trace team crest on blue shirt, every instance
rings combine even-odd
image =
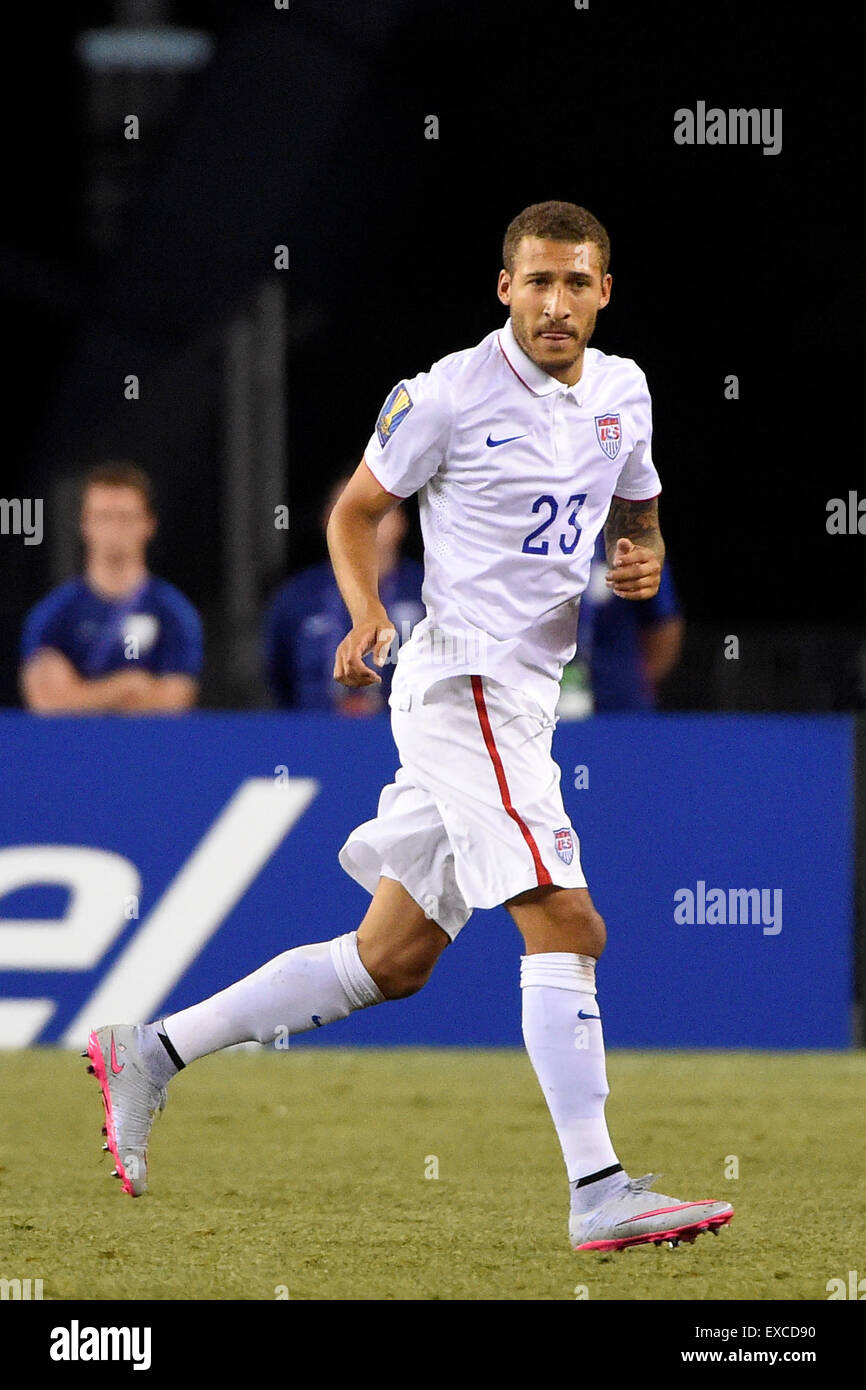
[[[128,616],[124,624],[123,641],[125,646],[131,645],[137,656],[149,651],[154,645],[160,632],[160,622],[156,615],[149,613],[136,613]]]
[[[572,832],[571,827],[565,827],[554,831],[555,847],[557,854],[566,865],[570,865],[573,859],[574,851]]]
[[[622,431],[620,414],[605,414],[595,417],[595,424],[597,436],[602,449],[610,459],[616,459],[621,445]]]
[[[405,386],[401,382],[391,393],[385,403],[376,425],[377,434],[381,446],[384,447],[399,425],[413,407],[413,402]]]

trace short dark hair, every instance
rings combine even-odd
[[[588,210],[570,202],[549,201],[529,206],[519,213],[508,226],[504,237],[502,255],[504,268],[512,275],[520,242],[526,236],[579,243],[587,242],[597,246],[600,255],[602,277],[607,273],[610,260],[610,241],[606,230]]]
[[[155,508],[153,486],[150,477],[143,469],[131,462],[123,461],[116,462],[112,461],[93,466],[83,475],[80,485],[80,501],[82,505],[88,489],[93,486],[121,486],[135,488],[141,495],[149,513],[155,515]]]

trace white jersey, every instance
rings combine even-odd
[[[556,706],[563,667],[575,654],[579,598],[587,583],[596,538],[607,517],[612,496],[641,501],[657,496],[662,488],[651,455],[651,404],[645,376],[634,361],[586,348],[581,379],[569,388],[541,369],[519,348],[509,322],[474,347],[443,357],[427,371],[400,383],[389,395],[365,452],[366,465],[383,488],[402,499],[418,492],[425,552],[422,597],[428,614],[400,648],[391,701],[406,709],[411,696],[422,700],[433,682],[459,674],[481,674],[526,692],[551,715]]]

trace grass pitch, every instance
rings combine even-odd
[[[100,1152],[101,1101],[80,1057],[48,1048],[0,1054],[0,1277],[41,1278],[47,1299],[468,1300],[573,1300],[582,1287],[590,1300],[825,1300],[828,1280],[866,1269],[866,1193],[862,1180],[864,1054],[610,1052],[608,1118],[620,1158],[630,1173],[661,1172],[660,1190],[687,1199],[710,1196],[732,1200],[737,1212],[729,1229],[677,1249],[643,1247],[615,1255],[574,1255],[566,1238],[567,1186],[557,1141],[530,1064],[523,1051],[318,1049],[233,1053],[203,1059],[172,1082],[168,1108],[153,1130],[149,1195],[133,1201],[110,1179],[111,1157]]]

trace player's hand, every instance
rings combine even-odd
[[[354,626],[337,648],[333,675],[336,680],[349,687],[360,687],[381,682],[381,677],[364,663],[363,657],[372,651],[375,663],[380,666],[384,665],[397,632],[383,607],[378,614]]]
[[[646,547],[636,545],[628,538],[618,538],[611,566],[605,577],[606,584],[618,596],[630,600],[651,598],[658,592],[661,574],[661,564],[655,552]]]

